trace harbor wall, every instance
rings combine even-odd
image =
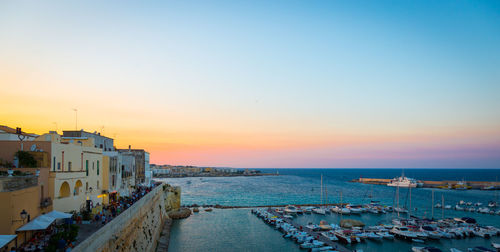
[[[430,181],[420,180],[418,181],[423,183],[423,187],[427,187],[432,188],[440,186],[452,185],[456,185],[459,181],[446,180],[442,181]],[[374,184],[385,185],[391,181],[391,179],[371,178],[358,178],[360,179],[355,179],[350,182],[356,182],[368,184]],[[493,186],[500,187],[500,182],[477,181],[467,181],[466,183],[474,189],[481,189],[482,187],[489,186]]]
[[[175,210],[180,206],[180,197],[181,193],[179,187],[172,187],[166,183],[155,188],[141,199],[135,203],[128,209],[76,246],[72,251],[79,252],[90,251],[101,252],[116,251],[143,251],[148,252],[156,250],[157,242],[163,227],[163,224],[168,217],[168,211]]]

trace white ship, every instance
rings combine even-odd
[[[422,183],[418,183],[417,180],[410,178],[406,177],[403,175],[404,176],[397,177],[391,180],[391,182],[387,184],[388,186],[399,187],[403,187],[407,188],[411,187],[413,188],[422,186]]]

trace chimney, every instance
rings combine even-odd
[[[129,153],[131,150],[131,145],[129,145]]]

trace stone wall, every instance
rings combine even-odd
[[[169,210],[174,210],[180,203],[180,189],[164,184],[155,188],[125,211],[74,248],[73,251],[77,252],[84,251],[101,251],[105,252],[112,251],[155,251],[164,221],[168,218],[167,214]]]
[[[165,211],[168,213],[169,211],[176,210],[180,209],[181,201],[180,194],[181,196],[181,188],[179,187],[172,187],[167,185],[163,185],[165,186],[164,193],[165,191],[164,203],[165,207]]]
[[[10,177],[6,176],[2,176],[1,178],[0,176],[0,192],[9,192],[19,190],[30,187],[37,186],[38,184],[38,177],[34,176],[14,176]]]

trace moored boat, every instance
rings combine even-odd
[[[387,185],[387,186],[398,187],[407,188],[411,187],[413,188],[422,186],[422,184],[418,182],[414,179],[406,177],[403,174],[402,176],[392,179]]]
[[[284,213],[291,215],[293,215],[297,214],[298,210],[297,207],[296,207],[292,205],[289,205],[285,207],[283,211],[284,211]]]

